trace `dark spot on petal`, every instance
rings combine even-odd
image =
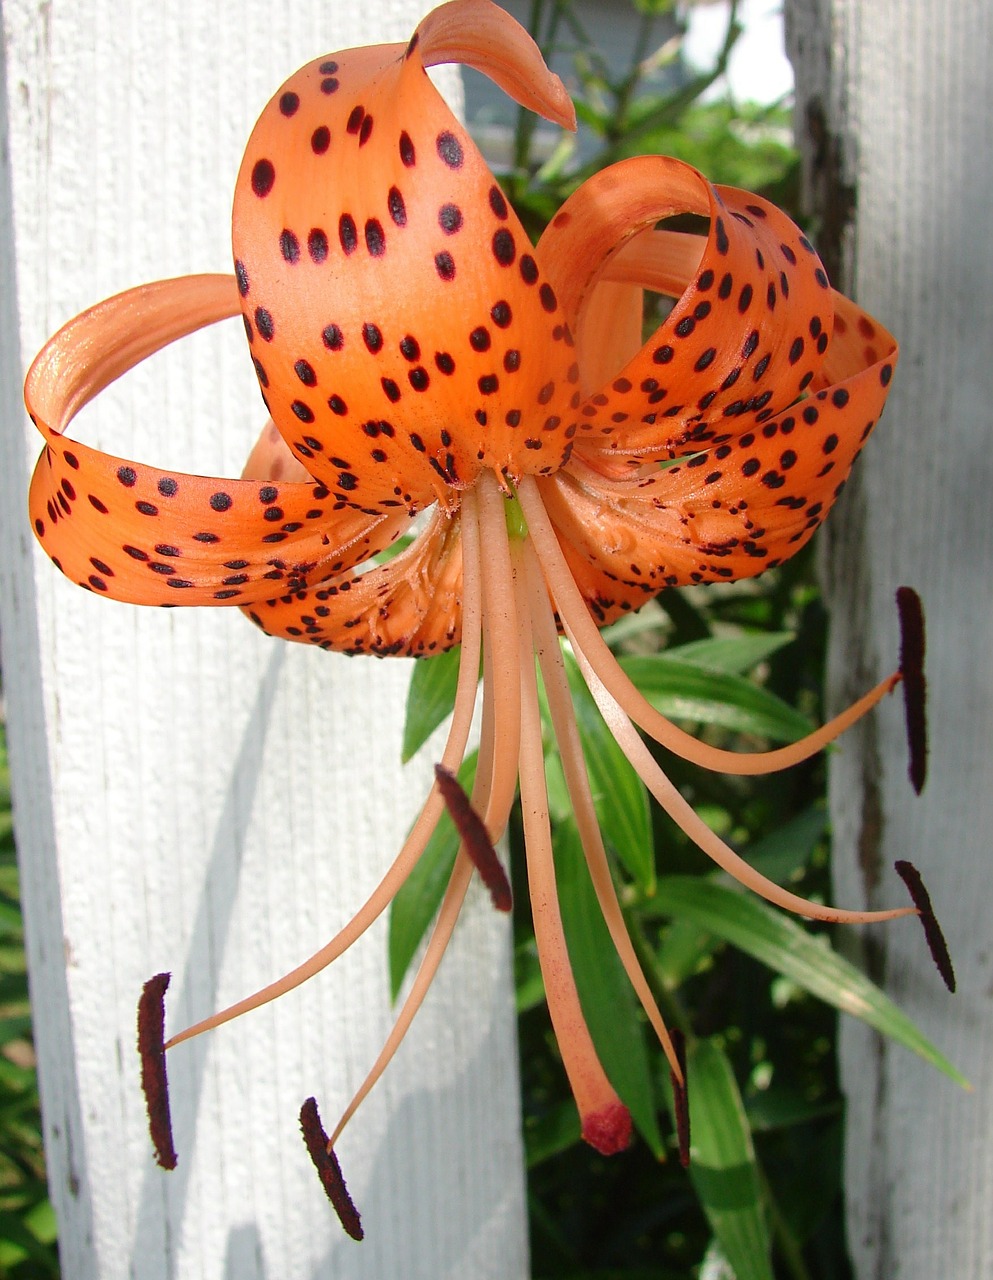
[[[258,160],[252,170],[251,183],[254,193],[260,198],[265,198],[271,191],[275,181],[275,170],[273,164],[267,159]]]

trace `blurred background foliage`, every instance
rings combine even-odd
[[[584,1006],[605,1065],[635,1118],[639,1137],[629,1151],[608,1161],[585,1146],[551,1031],[529,917],[519,817],[510,834],[516,905],[514,931],[533,1280],[848,1280],[840,1188],[842,1104],[835,1068],[836,1006],[858,1006],[869,1020],[949,1072],[953,1071],[867,980],[832,951],[827,930],[797,924],[731,887],[663,816],[621,757],[577,683],[577,704],[599,810],[629,928],[663,1013],[687,1035],[694,1159],[688,1172],[676,1160],[668,1068],[621,971],[595,903],[549,737],[548,771],[563,912]],[[671,0],[506,0],[531,31],[575,98],[581,132],[566,137],[507,104],[475,73],[467,73],[467,114],[473,134],[533,237],[586,175],[626,155],[659,152],[686,160],[717,181],[761,192],[797,217],[798,159],[790,144],[790,105],[735,102],[720,86],[740,31],[737,3],[730,3],[725,38],[713,66],[697,71],[682,57],[686,9]],[[751,747],[796,738],[820,718],[826,625],[809,550],[757,581],[673,591],[612,627],[608,640],[644,693],[665,713],[722,746]],[[0,759],[0,1275],[16,1280],[48,1280],[59,1275],[54,1218],[46,1193],[5,753]],[[765,873],[808,897],[827,899],[830,889],[823,758],[770,778],[729,778],[666,760],[672,778],[708,822]],[[396,990],[433,913],[455,852],[455,833],[444,823],[391,915],[390,966]],[[413,754],[449,708],[456,664],[449,655],[417,664],[409,702],[406,755]]]

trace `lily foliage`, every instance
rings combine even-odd
[[[831,286],[811,242],[779,209],[761,197],[709,182],[687,163],[659,155],[626,158],[590,176],[570,195],[533,246],[504,192],[425,74],[436,63],[459,61],[486,73],[523,106],[571,129],[573,104],[529,36],[490,0],[454,0],[425,17],[408,44],[353,49],[317,59],[287,80],[263,112],[247,145],[233,204],[234,273],[147,284],[100,304],[62,328],[28,373],[26,403],[46,442],[31,488],[31,519],[42,546],[68,577],[96,594],[147,605],[236,605],[268,635],[352,654],[416,656],[449,679],[452,716],[431,792],[395,862],[350,923],[314,956],[261,991],[166,1038],[163,974],[148,983],[139,1009],[144,1081],[159,1163],[174,1165],[164,1059],[179,1044],[289,991],[334,961],[396,899],[404,904],[439,864],[448,879],[440,901],[421,894],[412,916],[434,917],[425,950],[383,1051],[328,1138],[311,1098],[300,1112],[307,1147],[348,1232],[363,1234],[333,1149],[343,1129],[391,1059],[440,965],[472,877],[479,871],[499,910],[511,907],[510,881],[497,853],[519,790],[526,880],[540,983],[585,1141],[606,1155],[628,1147],[634,1120],[657,1156],[665,1152],[650,1082],[632,1080],[591,1024],[575,970],[590,978],[592,949],[632,993],[668,1065],[674,1145],[704,1171],[734,1153],[755,1168],[733,1076],[720,1047],[699,1036],[672,999],[665,960],[625,921],[625,903],[639,897],[738,944],[839,1004],[864,979],[813,961],[807,935],[723,885],[659,881],[646,857],[649,793],[684,840],[764,901],[818,922],[864,924],[920,913],[940,961],[942,948],[922,886],[907,872],[914,905],[862,912],[803,897],[742,856],[687,798],[660,756],[734,778],[774,773],[809,760],[901,683],[919,693],[923,637],[907,646],[901,666],[830,723],[771,750],[735,750],[674,723],[666,678],[740,692],[741,652],[683,654],[689,673],[615,656],[617,630],[647,602],[690,585],[739,582],[791,560],[825,518],[881,414],[898,354],[893,336]],[[237,481],[169,472],[99,452],[63,434],[80,408],[134,364],[199,327],[234,315],[241,316],[269,420]],[[866,983],[861,1012],[943,1065],[915,1031]],[[711,1217],[727,1253],[748,1257],[761,1211]],[[587,947],[569,947],[560,899],[586,903]],[[764,708],[766,737],[791,736],[779,706],[755,693],[744,727]],[[671,309],[645,340],[645,291],[672,299]],[[397,978],[420,935],[394,919]],[[466,758],[482,672],[479,752]],[[900,612],[916,626],[916,598],[905,592]],[[689,215],[705,230],[673,230],[670,220]],[[447,811],[457,836],[435,834]],[[411,533],[398,555],[378,557]]]

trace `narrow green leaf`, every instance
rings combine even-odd
[[[795,640],[793,632],[749,632],[739,635],[714,637],[692,642],[666,650],[663,656],[676,661],[692,663],[715,671],[740,675],[746,673]]]
[[[408,691],[401,760],[405,763],[411,759],[453,709],[458,678],[461,646],[456,647],[432,657],[419,659],[415,662]]]
[[[738,1280],[774,1280],[770,1241],[759,1175],[746,1114],[731,1065],[723,1051],[713,1041],[697,1041],[688,1046],[687,1072],[691,1143],[690,1175],[714,1233]]]
[[[672,916],[693,921],[777,971],[807,991],[844,1012],[859,1018],[876,1030],[913,1051],[959,1085],[968,1088],[968,1081],[911,1021],[869,978],[827,945],[823,935],[813,935],[794,920],[753,897],[704,878],[677,876],[660,879],[656,901],[660,910]]]
[[[541,1004],[545,999],[545,989],[535,942],[532,935],[516,946],[514,955],[515,1001],[517,1013],[521,1014]]]
[[[630,1111],[635,1125],[655,1154],[661,1158],[662,1148],[644,1029],[637,1000],[615,950],[601,912],[574,821],[561,824],[555,831],[555,861],[559,900],[570,957],[583,1010],[599,1056],[610,1081]]]
[[[791,820],[749,845],[745,852],[748,862],[777,883],[784,884],[809,864],[814,852],[827,832],[827,812],[823,803],[817,802]]]
[[[809,720],[774,694],[740,676],[708,670],[694,663],[681,661],[659,654],[651,657],[631,656],[619,658],[620,665],[648,701],[663,714],[673,719],[720,726],[727,729],[776,741],[793,741],[812,731],[813,726]]]
[[[604,839],[645,894],[651,895],[655,888],[654,845],[647,791],[614,739],[587,689],[574,659],[566,654],[566,666],[597,816]]]
[[[438,824],[416,866],[395,897],[390,909],[388,946],[391,998],[396,999],[405,975],[424,935],[434,918],[448,883],[458,851],[458,836],[447,811],[443,812]],[[477,752],[472,752],[464,761],[458,773],[459,782],[467,792],[471,792],[476,770]]]
[[[11,1266],[21,1258],[28,1258],[45,1268],[44,1274],[54,1274],[56,1267],[56,1256],[54,1246],[40,1240],[25,1224],[20,1215],[0,1209],[0,1260],[6,1266]]]
[[[568,1149],[581,1141],[581,1124],[575,1103],[570,1096],[568,1100],[561,1102],[534,1123],[526,1126],[524,1132],[527,1169],[533,1169],[548,1159]]]
[[[665,929],[656,955],[657,971],[667,990],[675,991],[688,979],[698,973],[721,942],[709,931],[689,920],[673,919]]]

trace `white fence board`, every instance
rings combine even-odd
[[[53,329],[87,305],[138,282],[191,271],[230,270],[230,203],[239,157],[257,113],[289,72],[311,58],[347,45],[407,37],[426,5],[417,0],[292,4],[2,0],[5,57],[0,204],[2,391],[0,449],[4,670],[47,1147],[66,1277],[216,1278],[523,1277],[527,1269],[516,1051],[507,930],[475,893],[434,991],[399,1058],[340,1141],[341,1162],[368,1231],[362,1246],[345,1239],[324,1198],[297,1129],[299,1104],[313,1092],[330,1124],[372,1062],[390,1024],[384,927],[377,927],[332,970],[278,1004],[169,1054],[179,1169],[166,1175],[151,1160],[134,1046],[135,1003],[145,977],[172,968],[167,1020],[173,1028],[272,979],[323,943],[361,901],[393,856],[427,783],[429,761],[400,770],[399,743],[408,667],[399,661],[352,660],[267,640],[233,610],[140,610],[92,598],[60,577],[32,546],[25,513],[26,482],[40,443],[19,405],[23,367]],[[86,440],[130,457],[236,476],[264,416],[237,320],[151,361],[79,418]]]
[[[839,703],[888,668],[898,645],[892,591],[905,581],[920,590],[928,620],[928,672],[931,713],[931,776],[922,799],[914,799],[906,780],[901,709],[896,699],[831,761],[837,897],[853,905],[898,900],[903,890],[890,869],[895,858],[912,858],[922,870],[949,941],[960,984],[955,998],[945,996],[914,924],[872,932],[866,958],[893,996],[970,1078],[976,1091],[966,1095],[913,1058],[847,1020],[842,1035],[842,1080],[849,1099],[846,1172],[850,1245],[860,1280],[982,1280],[993,1271],[993,1107],[993,951],[990,922],[990,832],[993,827],[993,681],[993,534],[989,495],[993,489],[991,332],[993,328],[993,243],[986,231],[993,194],[993,11],[985,0],[872,0],[794,0],[789,7],[803,122],[814,99],[823,107],[827,132],[807,140],[811,155],[840,163],[833,181],[851,186],[856,203],[841,248],[857,297],[901,339],[901,356],[885,418],[859,464],[847,500],[828,526],[828,574],[833,623],[831,660],[833,697]]]

